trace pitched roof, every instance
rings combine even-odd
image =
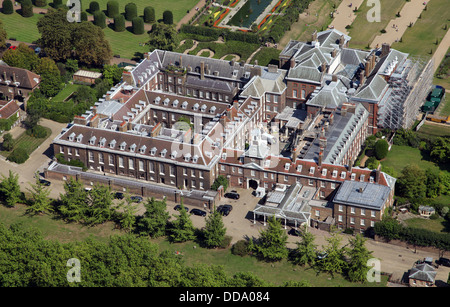
[[[418,280],[430,282],[434,282],[436,277],[437,273],[432,266],[426,263],[421,263],[412,268],[409,273],[409,278]]]
[[[34,89],[40,82],[40,76],[32,72],[25,69],[7,66],[0,65],[0,84],[3,85],[7,82],[13,83],[14,78],[18,83],[18,87],[28,89]]]

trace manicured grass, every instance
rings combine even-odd
[[[126,30],[122,32],[116,32],[107,26],[104,30],[105,36],[110,43],[112,50],[114,55],[120,55],[121,57],[131,59],[137,55],[137,53],[144,53],[149,51],[149,47],[143,44],[148,42],[150,36],[146,33],[140,35],[136,35]]]
[[[204,42],[200,42],[196,48],[188,54],[196,55],[201,49],[208,49],[212,50],[215,54],[212,58],[219,59],[228,54],[237,54],[241,57],[241,61],[246,61],[253,52],[258,49],[259,45],[253,44],[237,41],[227,41],[226,43]],[[209,52],[207,55],[209,56]]]
[[[332,20],[330,13],[334,10],[333,5],[337,8],[342,0],[314,0],[309,6],[307,10],[308,14],[307,16],[303,16],[296,22],[291,26],[291,30],[286,32],[286,33],[282,38],[279,43],[280,47],[284,47],[291,39],[295,40],[306,41],[311,41],[311,36],[314,31],[319,31],[326,30],[328,26]]]
[[[269,64],[273,64],[278,66],[279,59],[279,55],[281,51],[281,50],[273,48],[265,47],[264,47],[259,51],[258,51],[252,59],[250,64],[254,64],[256,59],[258,61],[258,65],[266,66]]]
[[[441,217],[435,220],[426,218],[413,218],[405,220],[405,224],[406,223],[408,227],[425,229],[430,231],[437,232],[446,232],[446,225],[447,223],[444,218]]]
[[[0,19],[3,23],[3,26],[7,33],[7,38],[14,38],[18,41],[22,41],[24,42],[31,43],[41,37],[36,26],[36,24],[43,15],[39,14],[34,14],[32,17],[26,18],[15,12],[10,15],[6,15],[0,12]]]
[[[396,18],[396,14],[401,10],[406,1],[380,0],[380,5],[381,11],[380,16],[381,22],[369,22],[367,19],[367,12],[373,7],[367,5],[368,0],[365,0],[358,9],[355,19],[351,25],[352,27],[349,31],[349,35],[351,36],[350,45],[351,48],[359,48],[363,49],[374,40],[376,36],[381,34],[381,30],[385,29],[388,24],[391,20]]]
[[[417,131],[418,135],[424,137],[428,137],[431,139],[433,139],[440,136],[450,136],[450,126],[446,126],[433,124],[425,122],[423,126]]]
[[[52,101],[63,101],[68,98],[71,94],[77,90],[80,85],[76,84],[69,84],[69,83],[65,85],[65,86],[57,95],[52,98]]]
[[[417,20],[413,27],[407,29],[402,38],[402,42],[399,42],[392,44],[392,48],[415,55],[431,56],[430,52],[431,50],[435,51],[437,47],[435,43],[437,39],[441,40],[445,34],[444,26],[447,24],[447,29],[450,24],[449,20],[450,12],[450,7],[448,4],[448,0],[434,0],[427,3],[427,10],[422,12],[421,18]]]
[[[439,168],[434,162],[426,160],[426,157],[424,157],[419,149],[408,146],[404,146],[392,145],[391,149],[386,158],[380,162],[381,164],[392,168],[399,174],[403,169],[406,166],[410,164],[417,164],[421,168],[425,170],[428,168],[439,169]]]
[[[27,135],[25,130],[18,138],[16,138],[13,142],[13,150],[17,148],[22,148],[30,155],[36,148],[40,146],[51,133],[51,129],[44,127],[47,132],[47,136],[44,138],[37,138]],[[0,154],[6,157],[12,152],[4,151],[0,151]]]
[[[166,10],[172,11],[173,15],[173,22],[178,23],[186,14],[188,10],[195,9],[195,6],[198,2],[198,0],[167,0],[163,1],[157,0],[116,0],[119,4],[119,12],[124,13],[126,4],[132,2],[136,3],[138,15],[142,17],[144,8],[148,6],[152,6],[155,10],[155,14],[156,20],[162,19],[163,12]],[[101,10],[106,10],[108,0],[96,0],[99,4]],[[87,10],[91,1],[92,0],[82,0],[82,9]]]

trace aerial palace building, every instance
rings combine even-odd
[[[266,195],[264,204],[258,204],[253,212],[255,220],[274,215],[295,226],[305,223],[315,227],[327,228],[331,225],[363,231],[382,218],[385,208],[393,204],[395,179],[381,171],[352,166],[367,136],[382,128],[410,127],[431,84],[432,64],[414,60],[386,45],[370,51],[348,49],[349,37],[334,29],[313,34],[311,42],[291,41],[280,54],[280,65],[267,67],[158,50],[148,53],[136,67],[123,73],[122,81],[116,85],[86,113],[76,119],[53,140],[54,153],[69,161],[75,159],[82,161],[88,171],[53,162],[45,172],[50,178],[76,177],[87,184],[104,183],[118,189],[126,188],[143,196],[163,196],[178,202],[182,196],[186,203],[211,208],[223,195],[223,191],[211,191],[211,186],[220,174],[225,176],[231,187],[252,188]]]

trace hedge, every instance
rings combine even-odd
[[[155,14],[155,9],[153,7],[149,6],[144,8],[144,22],[147,23],[154,23],[156,21]]]
[[[137,17],[137,7],[135,3],[129,3],[125,5],[125,18],[127,21],[131,21],[134,17]]]
[[[144,26],[144,22],[142,18],[140,17],[134,17],[132,21],[132,33],[136,34],[137,35],[144,34],[145,31]]]
[[[119,14],[114,17],[114,31],[118,32],[122,32],[125,31],[126,27],[125,17],[123,15]]]
[[[109,18],[113,18],[117,15],[119,14],[119,3],[116,1],[112,0],[107,2],[107,15]]]
[[[180,30],[181,33],[191,34],[198,35],[205,37],[209,37],[213,40],[217,40],[221,35],[225,40],[232,40],[245,42],[255,44],[260,44],[260,39],[258,35],[254,33],[248,32],[243,32],[239,31],[233,32],[228,29],[219,29],[201,26],[183,25]]]
[[[14,10],[13,4],[11,0],[5,0],[3,1],[2,10],[3,14],[11,14],[15,11]]]

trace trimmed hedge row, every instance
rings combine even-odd
[[[226,40],[232,40],[245,42],[255,44],[261,43],[260,38],[257,34],[248,32],[241,32],[239,31],[233,32],[228,29],[219,29],[201,26],[183,25],[180,30],[181,33],[191,34],[198,35],[205,37],[209,37],[213,40],[217,40],[221,36]]]

